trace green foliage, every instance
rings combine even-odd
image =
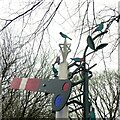
[[[109,44],[107,43],[105,43],[101,44],[95,48],[95,46],[94,41],[90,35],[87,37],[87,43],[88,47],[89,47],[93,50],[94,50],[92,53],[104,48],[105,47]],[[91,54],[91,53],[90,52],[90,54]],[[77,59],[76,58],[76,60],[77,60]]]
[[[95,50],[95,45],[93,40],[91,36],[89,35],[87,38],[87,43],[89,47],[93,50]]]
[[[108,45],[108,43],[102,43],[104,44],[100,44],[100,45],[96,47],[95,51],[97,51],[101,49],[102,49]]]

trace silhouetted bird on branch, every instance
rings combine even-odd
[[[93,33],[97,31],[102,31],[102,30],[104,27],[104,23],[102,21],[101,23],[97,25],[97,27],[93,32]]]

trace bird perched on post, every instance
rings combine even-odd
[[[71,40],[73,40],[71,38],[61,32],[59,34],[64,38],[66,39],[67,38]]]

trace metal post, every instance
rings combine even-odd
[[[86,68],[86,55],[88,48],[88,44],[87,47],[85,49],[83,56],[84,60],[83,73],[84,84],[83,91],[83,99],[84,111],[84,115],[83,113],[84,120],[87,120],[89,118],[90,114],[89,107],[88,94],[89,90],[88,87],[88,70]]]
[[[68,77],[68,65],[66,59],[68,55],[68,54],[71,50],[70,49],[70,44],[67,44],[66,40],[65,38],[64,44],[59,44],[60,49],[62,54],[63,60],[63,61],[61,64],[60,62],[59,69],[58,75],[59,73],[59,79],[67,79]],[[62,118],[66,119],[64,118],[68,118],[68,113],[69,115],[68,110],[68,106],[65,106],[61,111],[57,112],[56,113],[56,119]]]
[[[89,92],[88,87],[88,72],[86,70],[86,65],[84,65],[83,78],[84,76],[84,91],[83,96],[84,110],[84,119],[87,120],[89,117],[89,108],[88,95],[88,90]]]
[[[118,72],[120,75],[120,21],[119,19],[118,28]],[[120,0],[118,3],[118,10],[120,16]],[[119,106],[118,113],[120,117],[120,97],[119,99]],[[119,80],[118,87],[120,93],[120,82]]]

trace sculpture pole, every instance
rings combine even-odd
[[[70,44],[67,44],[67,42],[65,38],[64,44],[59,44],[59,45],[61,52],[63,60],[60,64],[59,66],[59,70],[58,73],[59,79],[67,79],[68,77],[68,65],[66,60],[69,52],[71,51],[70,48]],[[56,112],[56,119],[61,118],[68,118],[68,113],[69,115],[68,110],[68,106],[66,106],[60,111]]]

